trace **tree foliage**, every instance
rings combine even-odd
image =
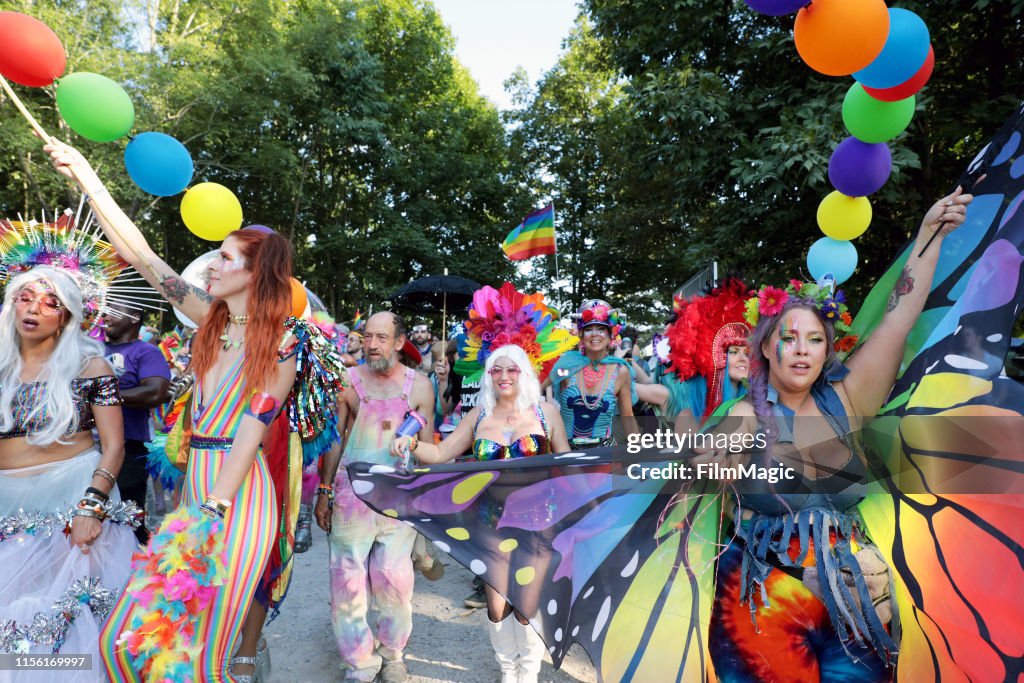
[[[298,275],[341,317],[380,301],[410,277],[450,270],[476,279],[494,281],[512,271],[497,246],[515,215],[504,179],[509,173],[504,131],[497,113],[454,57],[454,41],[430,3],[411,0],[344,1],[300,0],[207,1],[151,0],[135,5],[89,0],[79,16],[67,1],[19,2],[13,7],[46,21],[63,39],[69,56],[69,71],[95,70],[124,84],[136,103],[136,131],[159,130],[183,140],[197,164],[194,182],[215,181],[232,188],[242,203],[247,223],[267,224],[291,238],[296,251]],[[181,224],[178,197],[157,199],[144,194],[129,181],[121,159],[124,143],[100,145],[81,140],[60,123],[51,87],[21,93],[51,132],[80,146],[105,177],[113,192],[172,264],[181,267],[214,245],[195,239]],[[0,165],[8,180],[0,190],[0,207],[6,214],[29,213],[77,201],[45,163],[38,144],[11,107],[1,119]]]

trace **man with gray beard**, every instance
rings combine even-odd
[[[346,681],[374,681],[379,672],[382,683],[400,683],[409,677],[402,656],[412,627],[413,566],[411,556],[416,530],[402,523],[374,512],[357,498],[353,490],[364,482],[350,482],[346,469],[340,466],[336,451],[323,459],[315,514],[320,527],[330,532],[330,572],[332,620]],[[344,426],[345,438],[340,463],[363,462],[391,466],[399,464],[390,454],[391,444],[408,411],[415,410],[426,416],[433,416],[434,391],[427,377],[398,363],[398,354],[407,339],[402,318],[388,311],[371,315],[364,330],[363,347],[365,363],[349,370],[350,390],[344,392],[339,410],[339,424]],[[376,634],[368,627],[367,616],[371,596],[379,611]],[[433,442],[433,427],[429,418],[417,438]]]

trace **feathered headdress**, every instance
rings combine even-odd
[[[458,355],[454,370],[471,381],[480,377],[488,356],[503,345],[514,344],[524,349],[542,382],[559,356],[566,351],[575,348],[579,340],[568,331],[557,327],[555,323],[559,316],[558,312],[547,305],[541,293],[527,295],[517,291],[511,283],[505,283],[499,291],[488,285],[476,291],[469,309],[469,317],[464,324],[465,332],[458,337]]]
[[[684,301],[673,302],[677,318],[666,330],[670,348],[669,357],[672,370],[682,382],[699,375],[705,379],[708,389],[706,408],[714,408],[720,403],[728,346],[746,345],[750,329],[744,321],[747,300],[751,297],[744,282],[737,278],[730,278],[706,295],[698,295]]]
[[[81,289],[83,298],[83,330],[87,331],[95,327],[104,315],[123,316],[121,312],[109,306],[116,304],[141,312],[144,308],[160,310],[161,300],[155,291],[144,284],[126,284],[144,282],[110,244],[101,240],[99,230],[90,213],[82,229],[76,229],[77,216],[69,209],[51,222],[23,221],[0,220],[0,284],[6,285],[12,278],[36,266],[45,265],[60,269],[72,277]]]

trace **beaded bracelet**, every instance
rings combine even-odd
[[[321,484],[317,486],[316,491],[318,495],[322,494],[328,497],[329,502],[333,502],[335,496],[332,486]]]
[[[101,468],[98,468],[93,471],[93,476],[100,476],[107,479],[112,485],[116,485],[116,478],[112,473],[105,469]]]

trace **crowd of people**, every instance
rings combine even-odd
[[[366,504],[370,483],[349,467],[361,463],[395,470],[456,461],[492,463],[620,445],[651,423],[682,433],[709,430],[765,437],[764,465],[793,468],[798,477],[785,486],[725,493],[729,526],[717,564],[715,597],[707,632],[709,654],[719,681],[757,681],[835,675],[847,680],[889,680],[901,646],[890,571],[854,510],[864,493],[857,483],[830,489],[823,481],[860,482],[867,466],[854,434],[880,409],[897,377],[904,346],[929,291],[940,248],[920,248],[960,226],[973,196],[957,191],[928,209],[883,320],[844,362],[849,316],[841,293],[828,281],[755,289],[731,277],[702,294],[673,301],[673,317],[643,355],[640,337],[611,303],[598,299],[585,300],[566,329],[539,295],[505,310],[511,286],[487,292],[494,307],[475,306],[454,340],[387,310],[370,316],[362,328],[290,317],[292,254],[286,238],[263,227],[232,231],[208,269],[206,290],[188,283],[155,252],[79,151],[52,139],[45,146],[57,171],[78,185],[110,244],[157,292],[200,327],[186,339],[142,341],[142,310],[102,300],[103,288],[89,273],[13,253],[2,255],[8,275],[0,322],[0,578],[0,653],[96,653],[93,672],[54,672],[49,680],[186,680],[251,682],[266,679],[265,622],[282,606],[295,554],[310,548],[312,520],[329,534],[331,610],[341,680],[398,683],[409,678],[403,656],[411,632],[415,569],[436,579],[444,564],[423,550],[415,528]],[[530,618],[545,605],[509,601],[509,587],[524,577],[512,574],[477,582],[466,604],[486,609],[488,632],[503,683],[536,681],[546,649]],[[754,455],[725,448],[694,448],[692,462],[732,466]],[[487,523],[494,528],[517,488],[489,490]],[[176,509],[159,516],[164,487],[176,488]],[[150,473],[153,495],[149,529],[143,518]],[[103,328],[106,348],[89,333]]]

